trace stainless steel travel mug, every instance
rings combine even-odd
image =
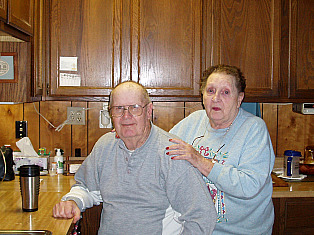
[[[38,202],[40,183],[40,167],[36,165],[23,165],[19,168],[20,174],[20,187],[22,199],[22,207],[23,211],[30,212],[37,211],[38,209]]]

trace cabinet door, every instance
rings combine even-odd
[[[160,0],[156,1],[138,0],[134,0],[133,5],[131,23],[131,32],[130,41],[131,45],[130,74],[123,74],[127,77],[130,76],[133,80],[138,81],[146,87],[151,96],[199,96],[199,85],[201,73],[201,54],[202,0]]]
[[[50,40],[51,44],[50,65],[50,92],[49,96],[71,96],[84,97],[89,96],[100,97],[108,94],[120,75],[120,69],[121,65],[119,49],[121,40],[120,23],[122,21],[120,12],[119,2],[110,0],[95,0],[91,1],[77,0],[51,0],[50,19]],[[67,64],[67,61],[74,61],[74,67],[72,64]]]
[[[34,51],[33,56],[33,67],[34,67],[33,71],[32,92],[32,96],[36,97],[36,96],[40,98],[43,94],[44,89],[45,85],[46,70],[47,66],[47,61],[46,57],[47,55],[46,51],[49,49],[48,27],[48,17],[49,5],[45,4],[45,0],[36,0],[34,8],[35,9],[34,16],[34,25],[33,46]]]
[[[114,85],[121,81],[128,80],[138,81],[148,88],[151,95],[199,96],[199,88],[201,53],[201,0],[171,0],[149,1],[137,0],[131,1],[119,0],[115,1],[109,0],[105,1],[101,0],[87,1],[68,0],[62,1],[52,0],[51,9],[51,66],[50,70],[51,88],[51,96],[107,96]],[[72,57],[77,58],[77,69],[67,71],[62,67],[65,57]],[[66,85],[65,81],[74,77],[80,86]]]
[[[280,22],[280,12],[281,6],[279,0],[242,1],[224,0],[215,0],[210,1],[206,1],[204,7],[204,31],[203,46],[204,54],[203,69],[215,64],[222,63],[238,66],[243,72],[247,81],[246,96],[245,101],[259,101],[266,100],[273,97],[278,97],[279,91],[279,79],[280,75],[279,70],[280,54],[279,56]]]
[[[28,34],[32,35],[33,33],[33,27],[34,1],[36,0],[9,0],[9,20],[9,24]]]
[[[290,38],[290,77],[290,98],[302,98],[306,101],[314,101],[314,50],[313,46],[314,24],[314,0],[292,0],[290,5],[291,9],[291,16],[290,21],[291,27]]]
[[[4,21],[5,23],[7,19],[7,0],[0,0],[0,20]]]

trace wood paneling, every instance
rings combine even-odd
[[[71,133],[71,154],[67,154],[70,156],[75,156],[75,150],[76,148],[80,148],[81,150],[81,156],[86,157],[88,152],[87,145],[87,138],[88,125],[84,124],[86,125],[71,125],[72,132]],[[87,108],[87,103],[85,102],[72,102],[72,107],[82,107]],[[86,109],[85,116],[85,123],[87,123],[87,111]]]
[[[39,126],[39,121],[40,117],[38,113],[37,113],[39,111],[39,102],[34,102],[36,103],[24,103],[24,120],[27,121],[28,129],[28,136],[31,141],[33,146],[36,152],[40,147],[41,147],[39,143],[40,131]],[[36,113],[36,108],[37,110],[37,112]]]
[[[30,43],[26,42],[16,43],[18,42],[0,42],[0,52],[17,52],[17,58],[18,64],[17,62],[18,69],[17,73],[18,73],[17,83],[1,83],[0,88],[0,101],[15,102],[24,102],[29,101],[30,94],[31,90],[30,82],[31,76],[31,62],[30,57],[31,51],[31,47]]]
[[[193,112],[197,110],[202,110],[203,108],[202,103],[200,102],[186,102],[185,105],[185,117],[186,117],[192,113]]]
[[[293,150],[300,151],[303,156],[305,146],[314,144],[314,130],[313,126],[314,120],[314,115],[304,115],[297,113],[292,112],[292,107],[291,103],[286,105],[278,105],[278,125],[277,148],[277,155],[283,156],[285,150]]]
[[[15,121],[18,121],[23,120],[23,105],[21,104],[18,104],[14,105],[0,105],[0,114],[1,112],[0,119],[0,146],[1,146],[8,144],[12,146],[10,147],[14,150],[18,150],[15,143],[20,139],[15,139]]]
[[[42,118],[40,120],[40,147],[46,147],[48,151],[52,151],[52,156],[54,156],[54,148],[60,148],[64,150],[64,155],[67,156],[71,153],[71,125],[65,125],[59,133],[55,128],[62,124],[67,118],[67,107],[71,106],[71,101],[47,101],[45,102],[40,102],[40,113],[54,126],[52,126]]]
[[[153,123],[163,129],[167,131],[168,131],[177,123],[182,119],[184,118],[184,102],[154,102],[153,105]]]
[[[65,156],[74,156],[74,152],[75,148],[81,148],[82,157],[89,154],[97,140],[104,134],[112,130],[109,128],[99,128],[99,112],[103,107],[103,102],[90,102],[48,101],[34,103],[42,115],[44,116],[56,127],[66,121],[67,107],[72,106],[86,107],[86,125],[66,125],[59,133],[52,127],[41,117],[36,113],[33,103],[29,103],[14,105],[0,105],[0,111],[2,115],[0,117],[0,145],[10,144],[14,150],[18,150],[15,144],[18,139],[15,139],[15,121],[22,120],[28,121],[28,135],[36,151],[41,147],[46,147],[48,151],[52,151],[56,148],[62,148],[65,152]],[[270,134],[276,156],[283,156],[284,150],[291,149],[299,151],[303,154],[305,146],[314,145],[314,115],[304,115],[292,112],[292,104],[265,104],[262,104],[262,117],[266,123]],[[168,131],[177,123],[192,112],[203,108],[200,102],[154,102],[153,119],[154,124]]]
[[[96,142],[102,135],[112,130],[109,128],[99,128],[99,111],[103,109],[103,103],[101,102],[89,102],[88,105],[88,124],[87,122],[88,128],[87,140],[88,148],[88,153],[90,153]]]
[[[277,155],[277,131],[278,119],[277,115],[278,109],[277,104],[273,104],[265,103],[266,104],[262,104],[261,113],[262,111],[262,117],[266,124],[270,135],[275,155]]]

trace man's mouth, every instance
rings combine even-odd
[[[216,107],[211,108],[215,111],[220,111],[222,109],[218,107]]]
[[[122,124],[122,126],[127,127],[133,126],[135,124],[132,123],[130,124]]]

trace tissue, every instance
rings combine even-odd
[[[21,153],[21,156],[36,157],[38,157],[38,155],[36,151],[35,151],[31,142],[29,138],[27,137],[23,137],[23,138],[16,142],[16,146],[20,149]]]
[[[19,169],[20,166],[25,165],[37,165],[41,167],[43,171],[47,171],[48,161],[48,156],[42,157],[39,156],[34,149],[32,144],[29,138],[25,137],[16,142],[16,146],[18,147],[21,152],[14,152],[13,155],[13,159],[15,164],[14,166],[14,170],[16,174],[18,173]]]

